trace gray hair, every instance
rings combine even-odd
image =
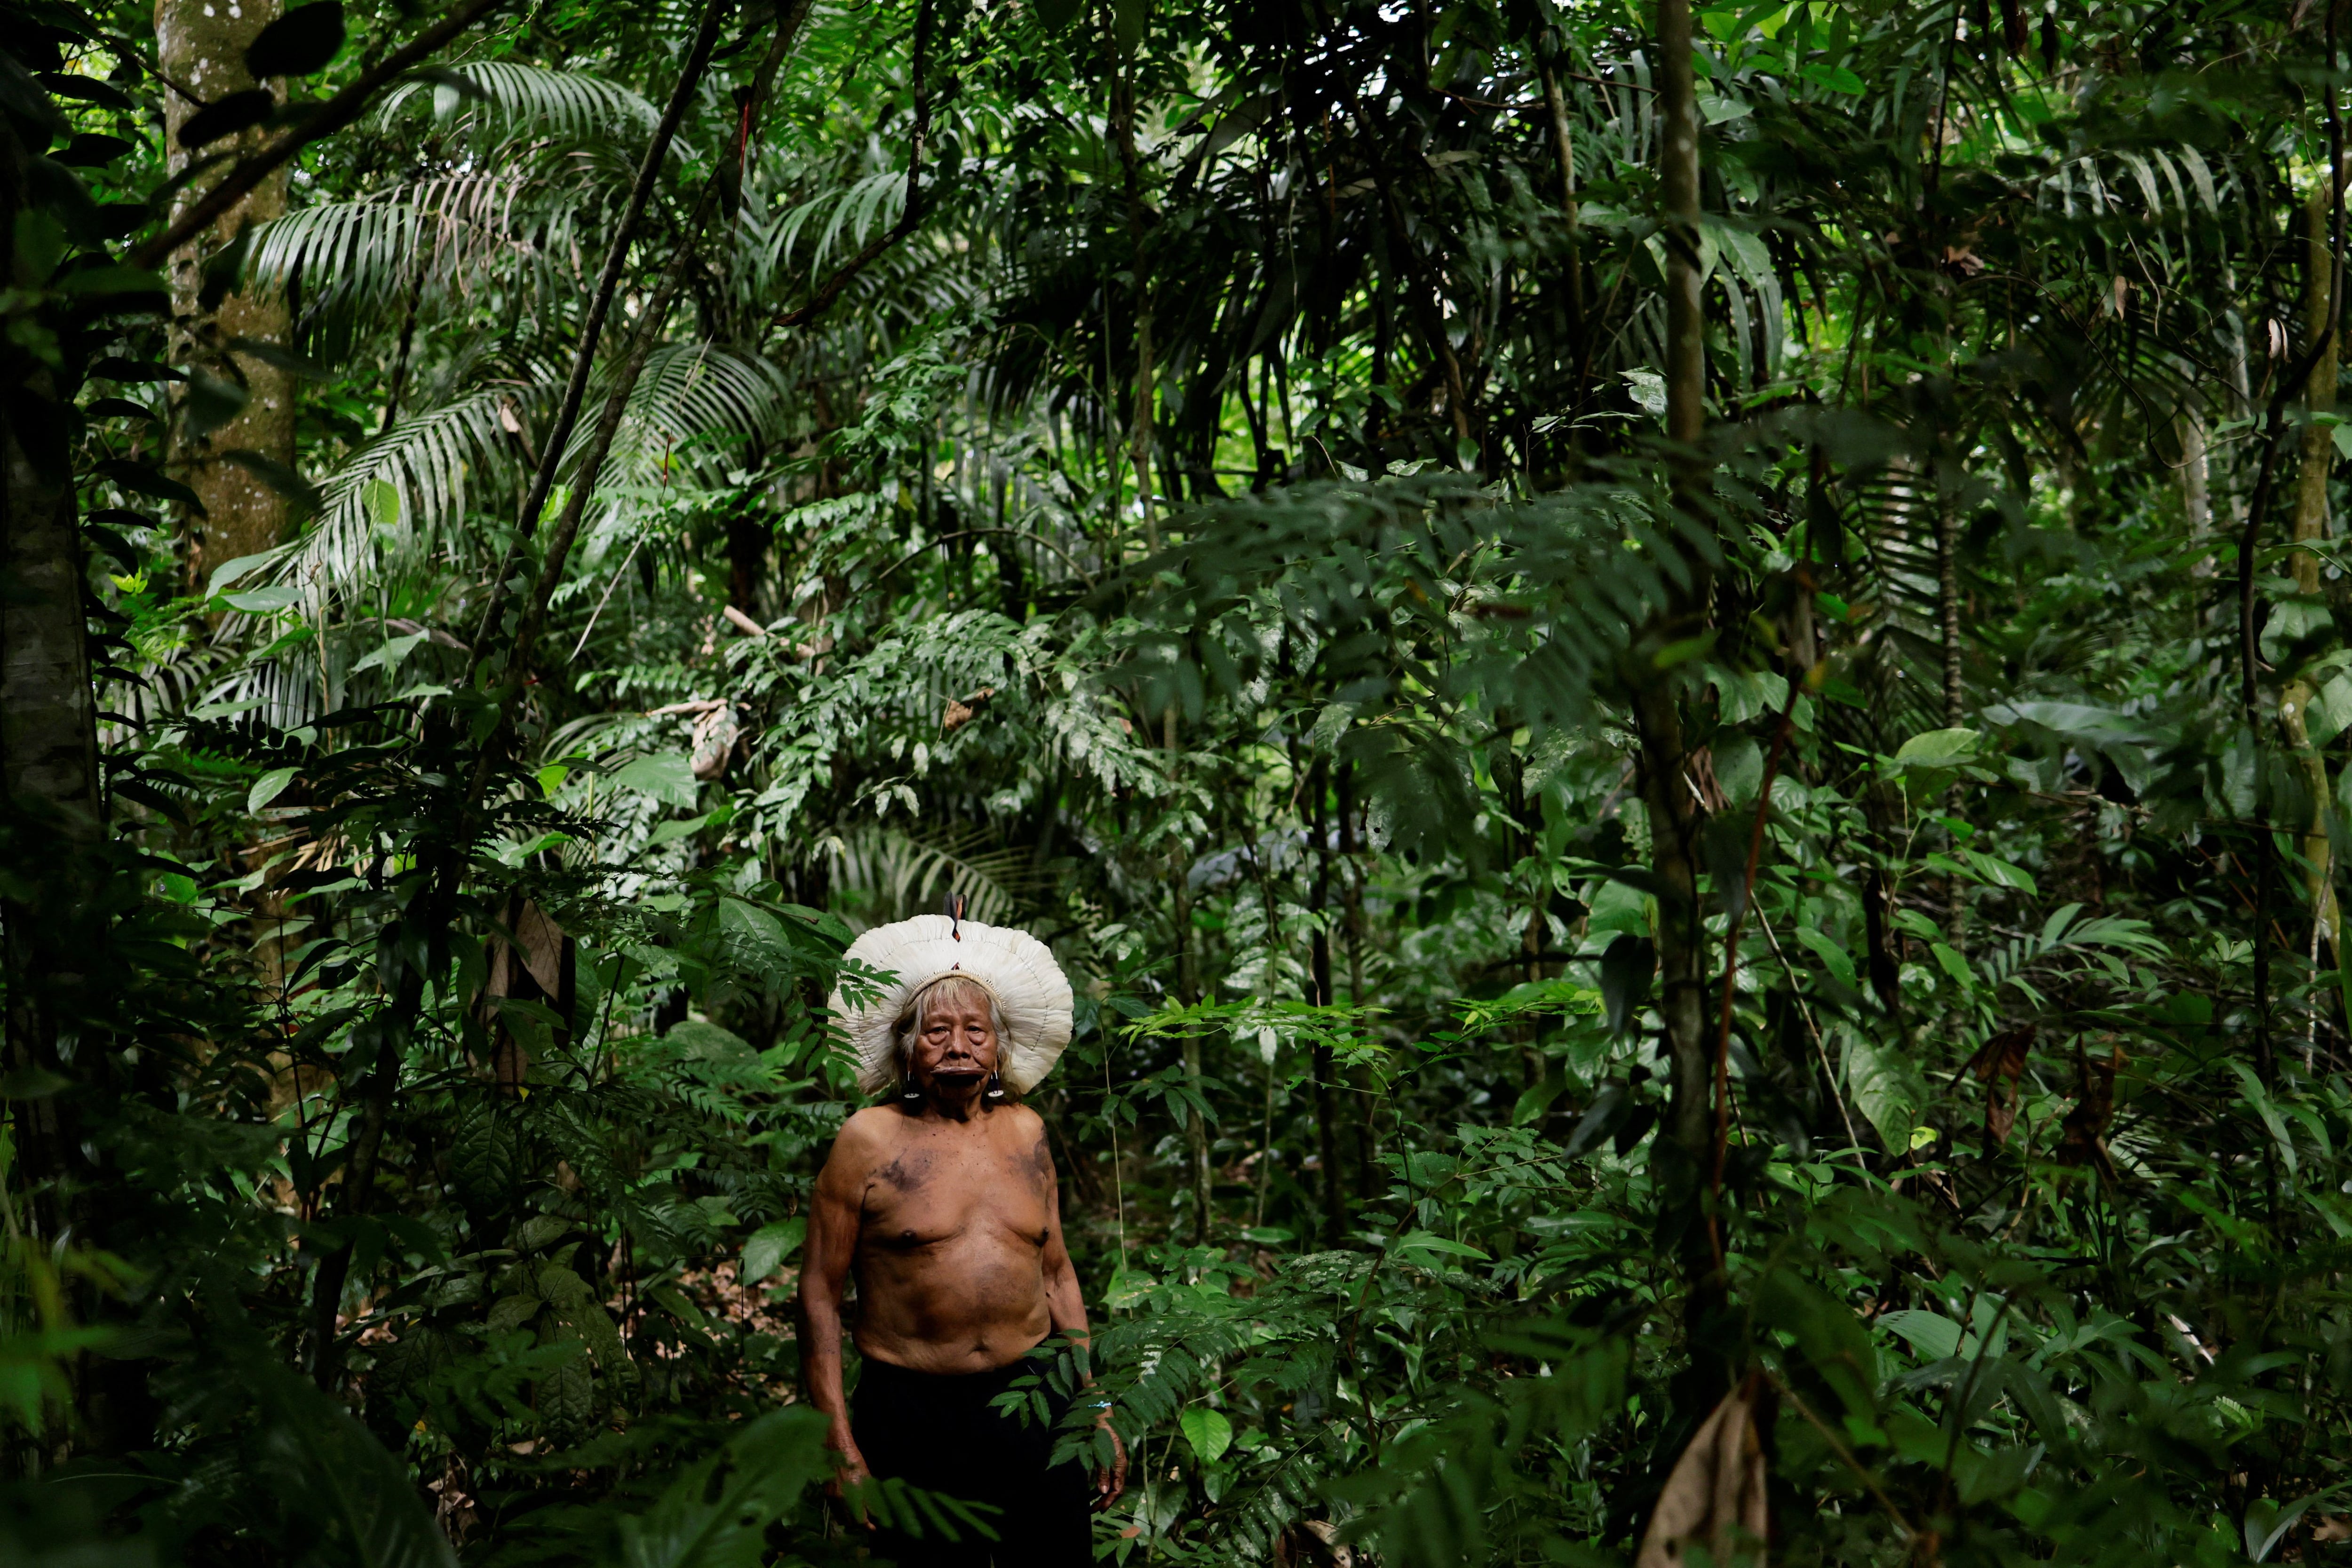
[[[956,971],[934,980],[919,989],[901,1009],[892,1026],[892,1039],[899,1082],[905,1085],[913,1043],[925,1030],[932,997],[950,989],[967,989],[980,995],[986,1003],[991,1027],[997,1039],[997,1070],[1001,1073],[1007,1047],[1005,1026],[993,991],[972,976]]]

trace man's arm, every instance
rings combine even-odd
[[[1065,1242],[1058,1200],[1058,1184],[1048,1142],[1040,1121],[1033,1157],[1044,1181],[1047,1198],[1048,1231],[1041,1261],[1052,1329],[1083,1346],[1089,1342],[1089,1326],[1082,1292]],[[1116,1502],[1125,1489],[1128,1463],[1124,1447],[1111,1423],[1107,1404],[1097,1411],[1097,1426],[1110,1436],[1114,1456],[1112,1463],[1097,1468],[1097,1508],[1105,1510]]]
[[[841,1306],[858,1238],[865,1188],[872,1163],[873,1135],[853,1120],[843,1129],[816,1183],[809,1213],[799,1291],[803,1389],[810,1403],[830,1419],[825,1446],[840,1455],[840,1467],[831,1489],[837,1496],[843,1485],[861,1483],[868,1478],[865,1463],[852,1434],[844,1389]]]

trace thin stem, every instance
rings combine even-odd
[[[1799,682],[1790,679],[1764,770],[1744,870],[1740,899],[1732,907],[1727,925],[1725,966],[1715,1065],[1715,1131],[1711,1181],[1711,1202],[1706,1215],[1708,1237],[1716,1268],[1722,1274],[1726,1262],[1720,1215],[1729,1128],[1728,1049],[1732,1029],[1739,937],[1748,904],[1752,901],[1775,778],[1785,750],[1793,707],[1800,691]]]
[[[627,259],[676,133],[698,89],[730,0],[708,0],[696,35],[666,109],[642,156],[627,202],[609,244],[603,268],[584,316],[572,365],[519,516],[516,536],[491,586],[475,646],[477,649],[467,685],[487,653],[526,543],[535,531],[580,416],[590,375]]]

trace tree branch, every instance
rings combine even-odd
[[[929,106],[926,79],[933,13],[932,0],[919,0],[910,70],[913,89],[913,121],[905,194],[900,218],[825,279],[806,304],[797,310],[779,315],[772,324],[786,328],[810,325],[826,311],[850,282],[879,256],[908,237],[919,224],[924,205],[919,176],[929,121]]]
[[[686,62],[669,100],[643,156],[625,211],[612,238],[596,289],[592,297],[564,393],[546,437],[519,519],[517,534],[492,584],[475,644],[478,652],[467,674],[469,686],[491,644],[524,544],[534,533],[576,425],[603,331],[635,236],[678,126],[694,98],[709,62],[729,0],[709,0]]]

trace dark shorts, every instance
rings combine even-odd
[[[1083,1568],[1092,1563],[1091,1477],[1083,1464],[1047,1465],[1055,1439],[1055,1425],[994,1409],[991,1403],[1036,1366],[1025,1361],[984,1373],[953,1375],[918,1373],[870,1358],[864,1361],[851,1401],[852,1432],[871,1473],[1001,1510],[983,1518],[1000,1539],[992,1543],[966,1531],[961,1543],[877,1531],[874,1555],[910,1568]],[[1055,1399],[1052,1415],[1057,1423],[1067,1404]]]

